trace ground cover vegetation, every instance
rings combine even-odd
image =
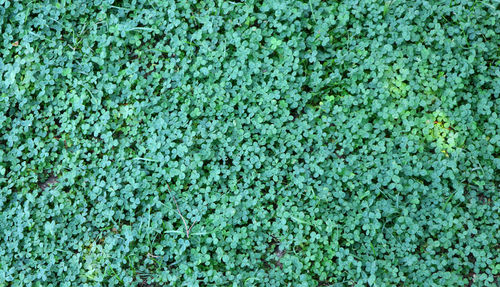
[[[0,286],[499,286],[499,207],[500,95],[499,0],[374,1],[360,0],[326,1],[238,0],[230,1],[108,0],[0,1]]]

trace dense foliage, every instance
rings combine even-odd
[[[347,0],[343,1],[242,1],[88,0],[16,1],[0,0],[0,274],[0,286],[364,286],[498,286],[500,267],[499,171],[500,132],[500,21],[498,0],[390,1]]]

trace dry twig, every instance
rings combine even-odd
[[[175,206],[176,204],[177,211],[182,220],[185,227],[187,237],[189,238],[189,234],[192,228],[196,223],[196,220],[188,229],[188,225],[185,219],[181,213],[175,196],[171,190],[167,182],[167,186],[168,188],[170,193],[171,193],[174,200]]]

